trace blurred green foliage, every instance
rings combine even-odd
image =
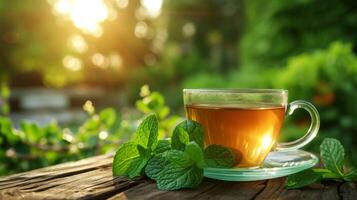
[[[111,108],[106,108],[97,113],[92,103],[88,101],[84,104],[83,108],[88,114],[88,119],[81,125],[77,127],[62,128],[55,122],[41,128],[36,124],[23,121],[18,128],[13,125],[9,117],[0,116],[0,176],[8,174],[46,166],[67,161],[76,160],[91,156],[115,151],[119,145],[131,138],[136,129],[139,122],[138,118],[128,119],[123,119],[118,112]],[[143,86],[141,93],[143,98],[137,101],[137,109],[143,112],[141,114],[152,113],[157,113],[160,121],[159,134],[160,138],[169,137],[173,127],[182,119],[175,115],[170,115],[170,110],[165,104],[163,96],[156,92],[150,92],[148,86]]]
[[[102,111],[98,114],[94,113],[90,116],[88,120],[76,130],[72,130],[68,128],[62,128],[55,122],[43,127],[39,127],[38,125],[24,121],[21,123],[19,128],[14,127],[10,119],[6,117],[0,117],[0,157],[2,161],[0,164],[0,175],[28,170],[66,161],[75,160],[105,152],[109,150],[109,145],[119,144],[122,141],[117,138],[129,137],[128,134],[136,127],[124,127],[114,123],[117,117],[114,110],[109,108]],[[126,129],[131,128],[130,130]]]
[[[65,46],[67,42],[64,42],[72,30],[59,27],[54,23],[55,17],[51,12],[51,9],[46,1],[36,1],[36,4],[32,1],[15,1],[3,0],[0,4],[0,23],[2,28],[0,30],[1,39],[0,52],[0,81],[3,80],[11,81],[10,75],[17,75],[22,73],[39,72],[43,73],[43,83],[61,86],[65,85],[65,81],[69,82],[77,79],[82,76],[80,72],[68,73],[64,67],[57,68],[62,65],[62,58],[65,54],[69,53],[69,49]],[[22,81],[30,80],[32,78],[26,75]],[[16,83],[22,84],[17,79]],[[58,33],[60,29],[61,34]]]
[[[345,146],[353,162],[357,164],[357,157],[355,152],[357,152],[357,140],[356,136],[357,132],[357,124],[355,123],[357,116],[357,108],[356,104],[357,94],[357,57],[352,50],[352,45],[339,42],[334,42],[325,50],[317,50],[311,53],[305,53],[289,58],[287,65],[283,67],[277,75],[273,82],[274,87],[289,89],[290,100],[301,99],[311,100],[318,108],[321,118],[321,130],[320,137],[314,142],[319,143],[325,137],[332,137],[340,139]]]
[[[165,138],[170,137],[175,125],[181,120],[180,116],[174,115],[169,116],[170,112],[170,108],[166,105],[165,100],[162,94],[158,92],[151,92],[148,85],[145,85],[141,87],[140,95],[143,99],[136,101],[136,109],[140,111],[145,114],[148,114],[155,113],[158,118],[160,123],[159,126],[159,138]]]
[[[54,12],[54,3],[59,2],[55,0],[48,1],[44,0],[23,0],[19,1],[7,0],[0,0],[0,81],[5,80],[16,86],[38,86],[63,87],[75,84],[82,83],[97,85],[98,83],[112,85],[117,85],[122,82],[123,77],[125,77],[126,71],[132,67],[140,66],[144,64],[144,57],[148,52],[149,47],[148,40],[136,37],[134,34],[135,26],[138,21],[135,17],[135,13],[140,4],[138,0],[132,0],[128,6],[124,9],[118,8],[115,1],[105,1],[110,9],[117,11],[115,20],[107,20],[101,24],[104,30],[101,38],[96,37],[87,34],[75,27],[71,20],[64,16],[59,15]],[[67,56],[77,58],[83,65],[81,70],[73,70],[69,69],[64,66],[64,60]],[[92,56],[99,53],[105,57],[106,66],[97,67],[92,61]],[[80,38],[86,50],[79,52],[74,48],[72,42],[73,38]],[[113,66],[110,60],[112,55],[117,56],[114,62],[123,63],[128,67],[118,69]],[[148,25],[151,20],[147,20]]]
[[[1,83],[0,86],[0,114],[4,115],[8,115],[10,111],[9,99],[10,97],[10,90],[8,86],[4,83]]]
[[[357,38],[353,33],[357,31],[357,11],[356,13],[357,5],[356,1],[350,0],[306,0],[274,1],[251,0],[249,1],[244,1],[245,7],[245,28],[240,48],[242,67],[248,67],[267,68],[272,66],[281,65],[291,56],[305,52],[309,52],[321,48],[327,48],[330,43],[337,40],[351,43],[357,45]]]

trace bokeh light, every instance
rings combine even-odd
[[[158,17],[161,13],[162,3],[163,5],[163,0],[141,0],[141,4],[145,9],[150,17],[154,18]]]
[[[123,60],[121,56],[117,53],[112,52],[109,56],[110,67],[115,70],[120,70],[122,68],[123,64]]]
[[[137,23],[135,27],[135,31],[134,32],[136,37],[141,38],[143,38],[147,36],[148,32],[148,27],[146,23],[142,21],[141,21]]]
[[[104,140],[108,137],[108,132],[106,131],[101,131],[98,135],[99,139]]]
[[[196,28],[194,24],[190,22],[185,24],[184,25],[182,29],[182,32],[185,37],[191,37],[195,34],[196,30]]]
[[[128,6],[129,2],[128,0],[116,0],[116,3],[119,8],[126,8]]]
[[[82,69],[83,65],[82,61],[78,58],[73,56],[68,55],[64,57],[62,62],[63,62],[64,67],[72,71],[78,71]]]
[[[79,53],[84,53],[88,50],[88,46],[86,42],[82,36],[78,34],[74,34],[76,35],[71,36],[69,40],[69,46],[75,51]]]
[[[92,57],[92,63],[96,66],[102,68],[107,68],[106,61],[106,59],[104,55],[100,53],[95,53]]]

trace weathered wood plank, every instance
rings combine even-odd
[[[30,171],[16,174],[5,177],[0,177],[0,185],[5,184],[9,181],[12,182],[17,179],[21,180],[30,178],[34,178],[42,176],[51,175],[62,175],[67,173],[65,172],[69,172],[69,173],[87,169],[96,168],[107,165],[111,165],[113,155],[111,154],[107,154],[105,155],[97,156],[85,159],[79,160],[81,161],[74,161],[56,165],[44,168],[37,169]]]
[[[122,191],[129,187],[139,184],[141,181],[139,180],[135,181],[131,181],[123,177],[119,177],[113,178],[110,168],[104,168],[74,175],[73,176],[56,178],[57,177],[45,179],[35,184],[26,185],[22,185],[10,188],[0,193],[4,199],[16,199],[20,196],[26,199],[68,199],[89,198],[108,195],[110,196],[114,195],[113,192],[117,193]]]
[[[6,189],[8,188],[25,186],[38,183],[42,183],[47,180],[51,180],[58,179],[62,177],[69,177],[73,175],[79,174],[105,167],[111,167],[112,157],[107,155],[105,156],[101,156],[83,160],[79,162],[72,162],[58,165],[51,167],[30,171],[26,173],[17,174],[7,177],[0,179],[0,190]]]
[[[197,199],[282,199],[301,199],[305,200],[314,199],[324,200],[337,199],[357,199],[356,186],[354,183],[343,183],[333,182],[297,190],[286,190],[284,187],[284,178],[274,179],[267,181],[243,182],[230,182],[218,181],[210,179],[204,179],[203,183],[196,189],[186,189],[175,191],[162,191],[158,190],[155,183],[148,179],[143,179],[129,180],[123,177],[113,177],[111,169],[112,155],[105,155],[82,160],[80,161],[67,163],[5,177],[0,179],[0,200],[25,199],[122,199]]]
[[[144,184],[140,184],[118,194],[113,196],[109,199],[113,200],[116,199],[139,199],[143,200],[150,199],[173,199],[171,200],[178,199],[192,199],[198,196],[206,191],[210,190],[218,184],[218,182],[217,181],[207,180],[202,183],[199,187],[200,188],[192,189],[186,189],[175,191],[166,191],[158,190],[155,183],[154,182],[150,180],[146,180]]]
[[[268,180],[264,189],[259,195],[257,195],[255,199],[259,200],[270,199],[278,199],[279,195],[284,191],[284,183],[283,185],[284,179],[270,179],[272,180]]]
[[[129,186],[136,185],[140,183],[139,181],[129,181],[128,179],[121,177],[113,178],[111,168],[112,156],[101,156],[72,163],[61,164],[56,166],[38,170],[34,170],[27,173],[24,173],[7,177],[0,180],[0,195],[2,199],[16,199],[20,197],[27,199],[66,199],[89,198],[93,196],[99,196],[114,192],[119,192]]]
[[[150,181],[146,181],[146,183],[138,185],[120,193],[110,198],[111,200],[118,199],[140,199],[144,200],[151,199],[200,199],[204,200],[209,199],[252,199],[260,190],[264,188],[264,181],[250,182],[227,182],[217,181],[209,179],[205,179],[199,187],[195,189],[184,189],[176,191],[164,191],[158,190],[154,182]]]
[[[256,200],[272,199],[291,200],[289,199],[300,200],[298,199],[305,200],[317,200],[315,199],[324,200],[329,200],[340,199],[339,194],[338,187],[341,183],[334,182],[323,185],[316,187],[306,187],[302,189],[296,190],[286,190],[284,187],[284,177],[279,179],[275,179],[269,180],[264,190],[257,196]]]
[[[342,184],[341,184],[339,188],[340,196],[341,196],[343,200],[356,200],[357,198],[357,188],[355,183],[351,183],[347,182]]]
[[[234,199],[243,200],[248,199],[252,199],[264,189],[266,181],[243,182],[228,182],[216,181],[217,183],[215,187],[208,191],[203,193],[196,198],[199,199],[203,199],[201,200],[210,199],[214,200],[217,199],[229,199],[227,200]]]

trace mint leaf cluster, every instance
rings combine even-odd
[[[186,120],[177,125],[174,130],[171,139],[162,140],[158,140],[158,120],[155,114],[151,114],[144,118],[137,130],[133,140],[120,146],[115,155],[112,168],[114,176],[127,176],[131,178],[144,175],[156,181],[158,188],[164,190],[175,190],[183,188],[192,188],[196,187],[202,182],[203,176],[203,168],[208,167],[229,168],[235,166],[235,155],[231,149],[218,145],[211,145],[204,149],[204,131],[201,125],[194,121]]]
[[[309,169],[296,174],[291,175],[287,178],[285,187],[289,189],[294,189],[303,187],[311,184],[316,182],[328,180],[347,181],[357,181],[357,169],[345,170],[344,166],[345,154],[344,148],[341,143],[337,140],[332,138],[327,138],[320,144],[320,154],[323,164],[325,168]]]

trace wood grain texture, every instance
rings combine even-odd
[[[356,184],[352,183],[343,183],[339,188],[339,192],[342,199],[347,200],[355,200],[357,199],[357,195]]]
[[[326,200],[342,199],[351,200],[357,199],[356,183],[342,183],[334,182],[322,184],[318,184],[299,190],[286,190],[284,187],[284,178],[274,179],[266,181],[244,182],[228,182],[205,179],[199,187],[195,189],[186,189],[175,191],[162,191],[157,189],[155,182],[145,178],[139,178],[134,180],[130,180],[124,177],[113,177],[111,169],[112,155],[104,155],[67,163],[0,178],[0,200],[25,199],[34,199],[38,200],[45,199],[135,199],[143,200],[148,199],[167,199],[171,200],[182,199],[215,199],[256,199],[260,200],[269,199],[300,199],[307,200],[311,199]]]

